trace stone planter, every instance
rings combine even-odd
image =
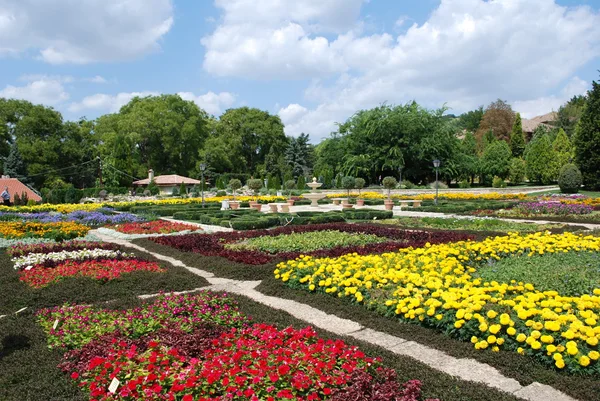
[[[340,205],[340,201],[341,203],[340,199],[333,199],[332,201],[333,205]]]
[[[235,210],[239,209],[240,205],[240,202],[236,201],[230,201],[229,204],[230,208],[234,210]]]
[[[248,202],[250,207],[255,207],[253,206],[259,203],[256,201],[252,201],[252,200]]]
[[[289,213],[290,211],[289,209],[290,205],[288,204],[282,204],[281,207],[281,212],[284,213]]]
[[[262,204],[256,203],[250,206],[250,207],[255,209],[259,211],[261,211],[262,208]]]
[[[289,206],[293,206],[295,201],[296,200],[290,199],[289,200],[288,198],[287,203]]]
[[[356,206],[364,206],[364,201],[365,203],[364,199],[357,199],[356,202]]]
[[[354,205],[349,203],[346,201],[345,200],[342,204],[342,208],[345,209],[351,209],[355,206]]]
[[[269,204],[270,210],[273,213],[278,213],[278,205],[276,204]]]
[[[394,201],[389,199],[385,199],[387,200],[384,200],[384,205],[386,210],[393,210],[394,205]]]

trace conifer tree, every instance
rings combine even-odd
[[[521,117],[519,112],[516,115],[515,123],[513,124],[512,131],[510,137],[510,144],[511,150],[513,157],[521,157],[525,148],[525,142],[523,134],[522,126],[522,122]]]
[[[588,93],[586,103],[580,120],[576,130],[574,143],[575,147],[576,163],[581,171],[584,185],[590,189],[596,190],[600,190],[600,87],[600,83],[593,81],[592,88]]]
[[[5,175],[8,175],[12,178],[16,178],[20,181],[26,184],[29,182],[27,176],[27,167],[19,151],[16,143],[13,143],[11,146],[10,152],[4,163],[4,168],[3,170]]]

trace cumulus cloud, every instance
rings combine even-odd
[[[30,82],[23,86],[17,86],[7,85],[4,89],[0,90],[0,98],[17,99],[26,100],[36,104],[42,104],[52,106],[59,104],[65,101],[69,98],[69,94],[65,90],[61,81],[60,80],[41,78]]]
[[[235,101],[235,95],[228,92],[215,93],[211,91],[203,95],[196,96],[193,92],[180,92],[177,94],[185,100],[193,101],[195,103],[201,108],[210,114],[217,115],[221,114],[224,109],[231,106]]]
[[[160,93],[149,91],[145,91],[141,92],[122,92],[115,95],[101,94],[96,94],[85,97],[79,102],[74,102],[68,107],[68,111],[75,113],[87,110],[113,113],[118,112],[120,108],[126,104],[135,97],[157,96]]]
[[[585,94],[591,85],[578,77],[574,77],[569,82],[558,94],[540,97],[536,99],[521,101],[516,101],[512,103],[513,109],[521,114],[522,117],[528,119],[545,114],[551,111],[558,111],[561,105],[565,104],[568,100],[574,96]]]
[[[335,130],[334,123],[343,121],[359,109],[373,107],[384,102],[399,103],[415,100],[428,107],[436,108],[445,104],[456,114],[500,98],[505,99],[524,110],[524,114],[547,112],[558,106],[571,95],[581,91],[584,84],[573,77],[577,70],[600,55],[600,15],[588,6],[563,7],[550,0],[443,0],[424,23],[411,25],[404,33],[396,35],[389,33],[366,35],[353,28],[320,44],[321,52],[311,52],[312,47],[303,48],[301,43],[317,40],[306,29],[295,38],[288,37],[281,48],[271,48],[260,28],[255,36],[249,27],[243,40],[254,45],[246,49],[259,49],[260,62],[255,62],[242,51],[228,58],[229,51],[244,49],[234,38],[231,49],[221,46],[223,60],[227,58],[230,64],[222,73],[249,78],[268,75],[274,69],[285,75],[300,71],[313,78],[305,93],[307,103],[317,102],[316,106],[300,106],[309,109],[289,122],[285,131],[292,135],[307,131],[316,140]],[[299,64],[289,68],[282,64],[285,48]],[[293,104],[280,109],[282,117],[298,106]],[[321,70],[309,68],[314,59],[318,59]],[[221,28],[230,29],[225,15]],[[324,79],[325,72],[333,75],[336,79]],[[204,66],[211,70],[208,54]],[[210,54],[210,42],[204,42]],[[334,64],[327,64],[324,60],[335,60]],[[285,22],[280,23],[280,28],[286,28]],[[224,44],[226,37],[219,39]]]
[[[40,59],[51,64],[60,64],[69,63],[82,64],[101,61],[129,60],[159,49],[159,41],[170,29],[173,23],[173,6],[171,0],[124,0],[80,1],[60,0],[48,1],[26,0],[3,0],[0,10],[0,55],[5,54],[15,55],[30,50],[37,52]]]

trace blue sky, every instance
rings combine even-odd
[[[280,115],[290,136],[305,132],[316,142],[335,129],[335,122],[342,122],[358,110],[384,103],[403,103],[414,99],[430,109],[445,105],[458,114],[502,97],[527,118],[555,110],[571,96],[583,93],[598,76],[600,48],[600,0],[445,0],[441,1],[355,0],[130,0],[80,1],[4,0],[0,2],[0,97],[20,98],[51,106],[62,112],[66,119],[91,118],[114,111],[134,96],[176,92],[217,116],[228,108],[249,105]]]

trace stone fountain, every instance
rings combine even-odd
[[[317,182],[317,181],[316,177],[313,177],[312,182],[305,184],[312,189],[312,192],[308,194],[304,194],[303,197],[311,200],[311,205],[309,205],[313,207],[317,207],[319,206],[317,202],[321,199],[325,197],[327,195],[320,193],[316,192],[317,188],[321,187],[322,183]]]

